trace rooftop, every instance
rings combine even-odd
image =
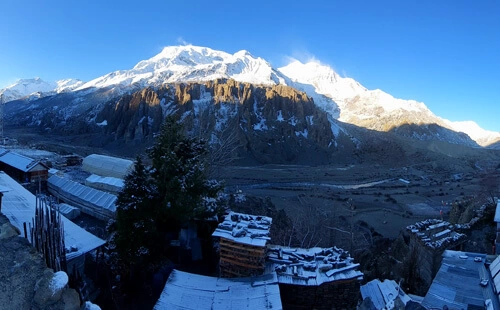
[[[7,151],[3,152],[1,148],[0,150],[0,161],[10,166],[22,171],[27,172],[29,171],[38,164],[41,164],[40,161],[18,154],[14,152]]]
[[[466,234],[458,232],[466,227],[460,224],[452,224],[446,221],[435,219],[429,219],[407,226],[406,229],[415,236],[426,246],[435,249],[444,248],[453,243],[462,241],[466,239]]]
[[[399,296],[402,302],[406,305],[411,299],[400,287],[394,280],[388,280],[382,281],[375,279],[365,284],[360,287],[361,294],[363,299],[369,297],[373,303],[376,309],[384,309],[387,305],[389,310],[393,304],[395,299]]]
[[[486,300],[493,299],[495,304],[494,309],[500,309],[500,305],[494,292],[490,274],[485,266],[486,254],[470,253],[466,252],[446,250],[443,254],[443,260],[440,268],[422,302],[422,306],[429,308],[432,307],[442,309],[445,305],[450,309],[470,309],[476,307],[484,308]],[[483,279],[488,279],[488,282],[483,286],[480,284]]]
[[[496,209],[494,217],[494,221],[498,223],[500,223],[500,199],[497,203]]]
[[[211,277],[193,274],[177,270],[173,270],[169,277],[162,293],[154,308],[158,310],[163,309],[175,310],[180,309],[191,309],[195,310],[200,309],[282,309],[279,287],[275,274],[271,274],[257,277],[232,279]]]
[[[270,246],[268,250],[267,263],[267,272],[276,272],[280,284],[290,284],[306,286],[318,286],[324,283],[333,282],[339,280],[356,279],[361,280],[364,274],[358,270],[359,264],[354,263],[348,252],[336,247],[328,248],[321,248],[317,247],[308,249],[296,248],[290,248],[279,246]]]
[[[272,222],[272,218],[264,216],[257,216],[233,212],[231,211],[225,218],[223,222],[219,224],[217,228],[212,235],[214,237],[219,237],[231,240],[235,242],[260,247],[265,247],[270,238],[270,227]]]
[[[4,193],[2,200],[2,207],[1,212],[8,217],[12,225],[16,226],[21,232],[24,231],[23,222],[30,223],[35,215],[36,197],[4,172],[0,172],[0,187],[10,189]],[[62,220],[64,224],[65,242],[66,248],[77,249],[67,254],[67,259],[69,260],[88,252],[104,244],[104,240],[99,238],[62,216]]]

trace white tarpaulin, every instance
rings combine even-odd
[[[96,174],[102,176],[112,177],[119,178],[123,178],[133,170],[134,162],[130,160],[114,157],[96,154],[93,154],[88,156],[83,159],[82,168],[83,170],[92,174]]]
[[[91,174],[85,181],[85,185],[89,186],[96,189],[105,191],[113,193],[118,193],[123,189],[124,185],[124,180],[119,178],[111,177],[103,177],[95,174]]]

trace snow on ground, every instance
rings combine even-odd
[[[54,274],[48,287],[52,290],[53,294],[61,290],[68,285],[68,278],[67,274],[63,271],[59,271],[55,273]]]

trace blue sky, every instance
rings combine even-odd
[[[500,132],[500,0],[471,0],[318,1],[164,1],[111,1],[2,0],[0,4],[0,89],[18,79],[38,76],[45,80],[54,80],[73,77],[87,81],[115,70],[129,69],[141,60],[152,57],[168,45],[178,45],[183,41],[232,53],[244,49],[269,61],[276,67],[285,65],[288,55],[304,61],[313,57],[330,66],[340,74],[354,78],[369,89],[379,88],[399,98],[421,100],[437,115],[454,121],[473,120],[486,129]]]

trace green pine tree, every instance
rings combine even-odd
[[[156,248],[150,243],[157,233],[154,218],[155,209],[152,203],[154,200],[154,185],[148,169],[144,166],[140,157],[137,157],[133,170],[130,174],[126,176],[123,190],[118,195],[116,204],[117,208],[116,217],[116,221],[111,230],[115,231],[111,243],[115,248],[119,258],[128,264],[133,264],[142,263],[151,253]]]
[[[207,152],[204,141],[198,140],[184,136],[182,126],[172,117],[168,117],[162,127],[153,147],[148,150],[148,155],[151,160],[151,167],[146,168],[138,157],[133,170],[126,178],[124,189],[119,193],[117,201],[117,215],[116,222],[109,228],[114,233],[111,241],[114,251],[123,264],[128,265],[147,264],[153,267],[158,266],[168,258],[168,242],[167,233],[178,233],[180,228],[191,220],[198,219],[206,219],[222,213],[220,198],[222,186],[219,182],[207,179],[205,157]]]
[[[219,210],[217,206],[218,195],[222,187],[217,181],[207,179],[205,160],[207,152],[205,141],[184,136],[182,126],[172,117],[168,117],[162,127],[154,146],[148,150],[148,154],[152,161],[152,174],[158,193],[158,222],[160,229],[176,232],[183,224],[192,219],[206,219],[216,214]]]

